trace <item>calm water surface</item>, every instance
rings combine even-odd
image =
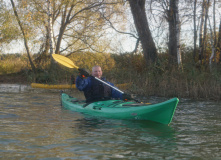
[[[151,159],[165,159],[200,160],[202,159],[221,160],[221,103],[209,101],[193,101],[181,99],[179,103],[172,122],[169,126],[163,125],[157,123],[140,121],[131,121],[104,119],[99,119],[88,117],[79,113],[69,111],[60,107],[59,91],[53,91],[37,89],[32,89],[28,86],[8,85],[0,85],[0,159],[18,159],[27,160],[31,159],[50,160],[61,160],[78,159],[91,160],[100,159],[113,160],[128,159],[132,160]],[[149,102],[162,101],[166,99],[156,98],[148,98]]]

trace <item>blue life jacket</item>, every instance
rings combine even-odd
[[[86,79],[82,79],[82,78],[78,76],[76,79],[76,86],[78,90],[83,91],[86,99],[86,102],[90,102],[102,100],[107,100],[112,98],[115,99],[122,99],[122,93],[108,86],[97,80],[93,77],[89,77]],[[102,80],[111,85],[114,86],[113,84],[105,80],[105,78],[101,78]]]
[[[103,100],[106,100],[111,99],[111,87],[108,86],[97,80],[93,78],[91,78],[91,86],[88,90],[84,91],[84,94],[87,102]],[[100,78],[103,80],[104,80],[104,78]]]

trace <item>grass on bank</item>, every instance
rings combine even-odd
[[[16,54],[12,55],[0,55],[0,75],[5,75],[10,74],[17,73],[26,68],[27,68],[28,64],[27,57],[23,55],[19,55]]]
[[[103,69],[104,75],[110,81],[116,84],[126,83],[130,83],[132,84],[128,91],[128,92],[139,95],[146,96],[178,97],[196,99],[204,99],[221,100],[221,66],[214,66],[211,71],[208,65],[198,66],[191,62],[190,56],[186,56],[183,60],[183,70],[177,69],[177,66],[172,67],[168,67],[168,60],[166,55],[160,56],[157,65],[154,65],[146,67],[145,62],[141,54],[134,55],[128,54],[123,55],[95,54],[90,53],[76,54],[69,57],[78,66],[90,70],[93,65],[101,65]],[[42,65],[38,64],[38,72],[34,75],[30,70],[27,59],[24,55],[19,57],[1,59],[0,68],[0,75],[5,75],[13,73],[19,73],[25,75],[29,83],[34,82],[50,84],[70,84],[71,80],[70,79],[71,75],[77,76],[78,73],[76,69],[70,69],[60,65],[56,65],[56,68],[53,72],[49,70],[49,63]]]

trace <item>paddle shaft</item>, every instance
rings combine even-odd
[[[113,86],[100,79],[96,77],[94,77],[95,79],[105,84],[106,85],[107,85],[112,88],[123,94],[124,94],[124,92]]]

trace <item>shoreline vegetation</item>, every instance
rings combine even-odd
[[[100,65],[103,69],[104,75],[107,79],[115,84],[129,83],[133,84],[128,88],[127,92],[141,96],[155,96],[171,98],[172,97],[195,99],[213,100],[217,101],[221,100],[221,68],[220,64],[216,64],[213,68],[206,64],[201,65],[191,62],[191,54],[185,54],[183,61],[182,68],[178,69],[178,66],[170,66],[168,61],[167,54],[162,54],[159,58],[156,64],[147,66],[143,57],[142,54],[132,54],[114,55],[103,53],[104,54],[92,53],[75,53],[68,57],[78,66],[89,70],[94,65]],[[10,83],[29,84],[34,83],[57,84],[71,84],[71,75],[77,76],[78,74],[77,69],[70,69],[60,65],[55,65],[55,68],[51,69],[49,56],[35,63],[37,69],[36,73],[33,73],[30,68],[26,54],[7,54],[3,55],[0,55],[0,83]]]

